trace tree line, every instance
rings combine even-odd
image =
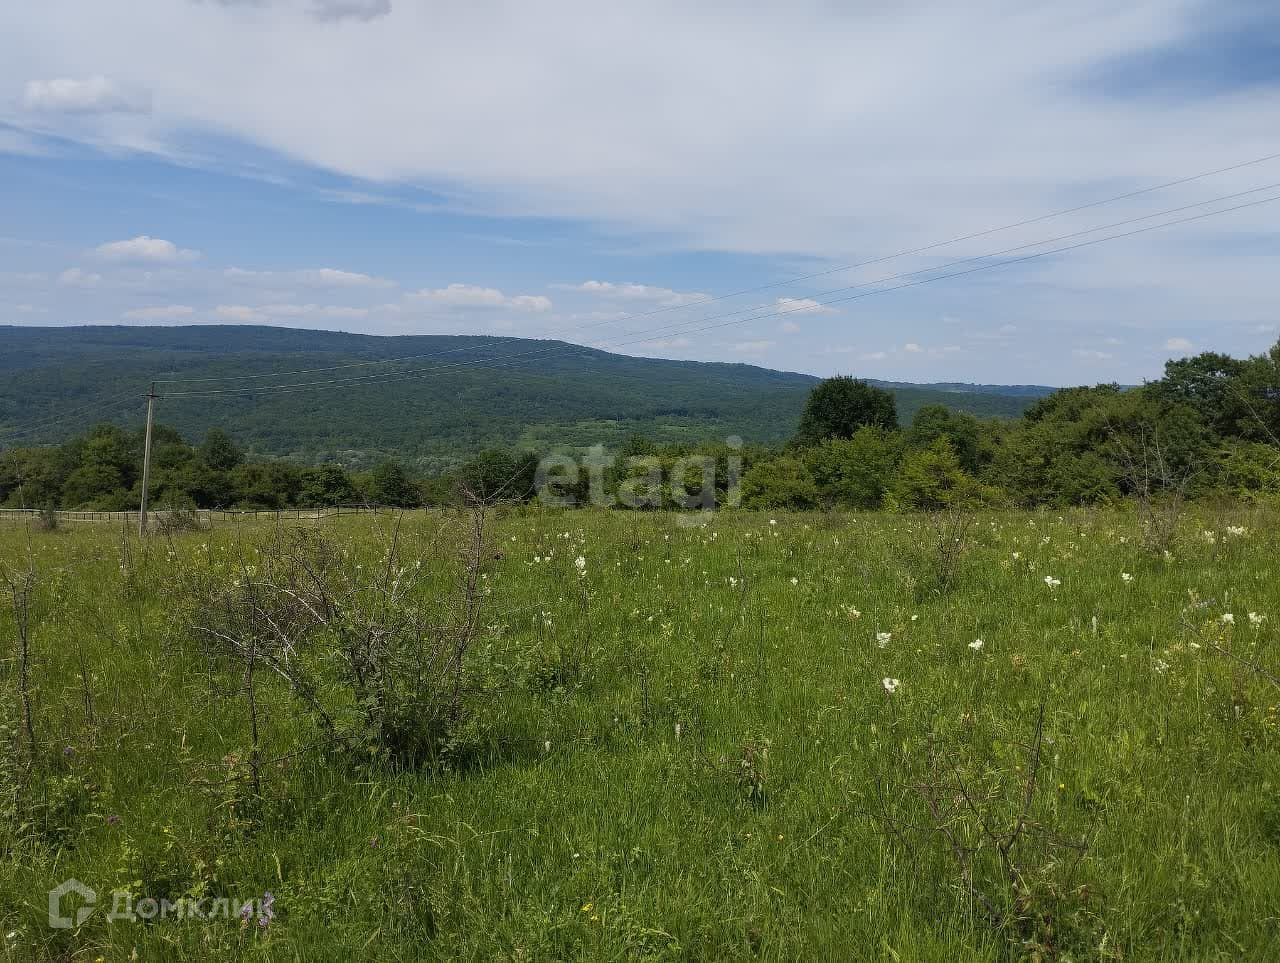
[[[863,509],[934,510],[954,505],[1070,506],[1171,492],[1190,497],[1219,492],[1238,497],[1280,493],[1280,341],[1266,353],[1241,360],[1211,352],[1168,362],[1162,378],[1131,389],[1112,384],[1062,389],[1036,402],[1019,419],[981,418],[937,404],[926,405],[903,427],[891,393],[851,377],[830,378],[813,388],[793,438],[782,446],[659,445],[641,435],[630,438],[594,481],[618,489],[639,466],[663,479],[691,456],[703,455],[714,465],[715,487],[722,500],[739,480],[742,506],[765,509]],[[248,458],[226,432],[213,428],[195,445],[167,426],[156,425],[153,434],[151,497],[156,507],[274,509],[366,504],[407,508],[451,503],[463,498],[526,500],[537,496],[539,456],[530,451],[486,450],[447,473],[418,476],[391,459],[357,472],[338,464],[311,465]],[[143,433],[103,423],[61,445],[15,448],[0,453],[0,507],[120,510],[136,508],[141,494]],[[666,488],[644,503],[652,508],[688,504],[684,492]]]
[[[756,507],[935,510],[954,505],[1069,506],[1167,494],[1194,497],[1220,492],[1237,498],[1280,493],[1280,341],[1266,353],[1241,360],[1212,351],[1166,363],[1163,377],[1132,389],[1113,384],[1061,389],[1033,403],[1018,420],[981,419],[937,405],[921,407],[908,427],[898,426],[892,395],[850,378],[830,378],[811,394],[793,442],[751,468],[744,478],[744,503]]]

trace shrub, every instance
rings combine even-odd
[[[813,477],[804,461],[798,457],[785,456],[753,466],[745,475],[742,483],[744,507],[758,509],[811,509],[817,506],[819,497],[818,490]]]
[[[57,509],[51,505],[46,505],[39,509],[36,519],[36,526],[37,530],[47,532],[55,531],[59,528],[60,520]]]
[[[908,454],[903,460],[892,488],[893,501],[899,509],[914,511],[937,511],[953,507],[976,506],[993,503],[999,500],[999,493],[965,473],[951,444],[945,439],[940,439],[927,449]]]
[[[457,736],[471,723],[476,700],[483,688],[470,660],[470,649],[480,630],[480,568],[487,556],[485,513],[479,510],[467,514],[461,547],[446,537],[423,547],[415,559],[407,556],[398,520],[384,555],[376,564],[352,566],[342,550],[319,533],[306,530],[278,531],[269,543],[247,549],[233,573],[193,567],[183,573],[187,590],[187,623],[218,661],[229,659],[243,675],[250,720],[256,731],[255,675],[282,678],[330,743],[366,758],[379,757],[404,765],[440,762],[454,753]],[[427,561],[462,558],[455,596],[429,596],[426,591]],[[249,763],[257,780],[256,735]]]
[[[806,453],[805,460],[816,485],[819,497],[824,507],[837,506],[860,509],[876,509],[880,507],[891,483],[902,455],[901,436],[882,428],[867,426],[859,429],[850,439],[829,439]]]
[[[1240,442],[1225,446],[1218,452],[1216,460],[1221,487],[1233,494],[1248,498],[1266,494],[1280,494],[1280,450],[1272,446],[1256,442]]]

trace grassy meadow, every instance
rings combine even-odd
[[[956,516],[498,511],[479,540],[464,512],[218,526],[139,539],[110,526],[0,527],[3,768],[0,772],[0,958],[19,960],[1005,960],[1280,960],[1280,652],[1280,519],[1274,506],[1190,506],[1172,536],[1154,549],[1132,510]],[[156,900],[270,899],[271,915],[109,920],[114,890]],[[98,891],[97,907],[78,926],[50,928],[47,891],[73,876]],[[283,599],[253,610],[271,625],[243,618],[245,593],[269,591]],[[425,702],[404,680],[449,698]]]

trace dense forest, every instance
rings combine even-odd
[[[671,480],[680,461],[699,454],[711,461],[722,501],[738,477],[742,505],[756,508],[933,510],[953,505],[1067,506],[1165,494],[1189,498],[1219,491],[1239,498],[1280,491],[1280,342],[1267,353],[1242,360],[1211,352],[1167,363],[1164,377],[1136,388],[1107,385],[1063,389],[1033,401],[1019,419],[985,418],[937,404],[921,405],[904,424],[892,392],[853,378],[831,378],[811,388],[791,437],[775,446],[677,443],[634,432],[607,459],[602,455],[594,483],[585,470],[567,489],[580,504],[591,501],[591,484],[613,491],[655,471]],[[300,465],[286,460],[249,457],[236,439],[218,427],[193,441],[171,426],[156,425],[151,495],[157,507],[288,508],[360,503],[405,507],[448,503],[461,495],[525,500],[534,497],[542,448],[507,446],[482,449],[445,472],[421,472],[393,458],[356,471],[338,464]],[[139,504],[143,444],[141,430],[104,423],[61,444],[10,448],[0,458],[0,503],[3,507],[129,509]],[[645,505],[677,506],[685,491],[670,484]]]
[[[789,438],[816,377],[739,364],[685,362],[622,356],[559,342],[490,337],[444,336],[385,337],[250,326],[128,327],[91,326],[71,328],[0,327],[0,444],[57,444],[105,420],[132,429],[141,426],[147,384],[158,379],[158,417],[187,438],[199,441],[212,426],[225,429],[250,457],[313,465],[335,463],[366,470],[392,457],[421,475],[453,469],[485,448],[565,449],[596,444],[617,447],[638,433],[661,445],[689,445],[738,435],[751,444],[776,445]],[[939,403],[980,416],[1015,417],[1050,388],[888,385],[905,419],[925,405]],[[268,386],[300,382],[314,385],[306,390],[274,390]]]

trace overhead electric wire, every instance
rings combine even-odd
[[[683,304],[664,306],[643,312],[630,312],[619,317],[551,330],[548,336],[653,316],[671,311],[713,303],[745,295],[787,286],[805,281],[920,254],[969,240],[973,240],[1110,204],[1253,166],[1280,158],[1279,152],[1250,160],[1116,195],[1080,205],[1048,213],[1006,225],[964,235],[888,255],[714,296],[708,296]],[[157,379],[156,384],[190,384],[255,380],[393,364],[442,356],[471,350],[473,346],[460,346],[421,354],[319,367],[241,375],[216,376],[186,379]],[[512,339],[498,336],[475,336],[489,338],[492,344]]]
[[[1263,186],[1165,210],[1018,245],[995,252],[967,257],[936,265],[884,277],[874,280],[819,292],[806,299],[821,305],[826,304],[821,299],[831,295],[946,269],[964,264],[988,260],[1021,251],[1153,219],[1280,188],[1280,181]],[[674,333],[688,324],[730,317],[751,310],[759,310],[763,304],[750,309],[742,309],[687,322],[646,330],[653,332]],[[790,309],[795,313],[808,313],[813,309],[806,304]],[[645,331],[635,332],[625,332],[624,336]]]
[[[963,271],[931,277],[888,288],[878,289],[823,302],[824,305],[847,302],[879,294],[889,293],[938,281],[956,278],[995,268],[1008,266],[1055,254],[1068,252],[1106,241],[1126,238],[1163,228],[1192,222],[1280,200],[1280,194],[1218,211],[1209,212],[1122,233],[989,264],[985,264]],[[695,333],[736,324],[768,319],[796,312],[792,311],[779,311],[763,315],[735,320],[693,329],[684,333]],[[613,348],[657,339],[665,335],[659,335],[654,338],[639,339],[629,342],[613,343]]]
[[[823,306],[850,301],[1029,261],[1048,256],[1225,214],[1280,200],[1279,195],[1117,234],[1092,239],[1015,258],[993,262],[989,259],[1013,251],[1038,246],[1180,211],[1280,186],[1276,184],[1215,199],[1024,245],[993,254],[979,256],[835,290],[830,293],[866,287],[905,277],[934,272],[964,263],[985,262],[967,270],[929,277],[888,288],[876,288],[853,295],[816,302]],[[207,397],[224,394],[273,393],[391,383],[419,377],[432,372],[480,364],[490,364],[494,367],[509,366],[513,361],[543,356],[565,350],[595,351],[655,341],[675,333],[690,334],[722,327],[811,312],[812,308],[804,305],[677,331],[670,330],[671,326],[626,334],[648,334],[648,337],[610,343],[602,347],[563,344],[506,357],[469,360],[432,366],[411,372],[311,382],[166,392],[164,397]],[[689,320],[685,325],[701,324],[725,317],[721,315]]]

